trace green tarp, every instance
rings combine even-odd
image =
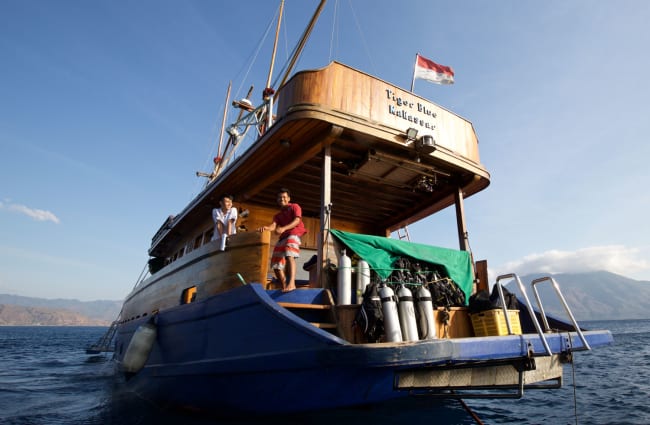
[[[330,233],[369,264],[372,269],[384,280],[391,274],[394,261],[398,258],[403,256],[412,258],[417,260],[442,266],[453,281],[457,283],[466,296],[466,301],[470,297],[473,284],[473,279],[470,252],[438,247],[392,239],[385,237],[351,233],[333,229]]]

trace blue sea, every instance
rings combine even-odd
[[[481,400],[469,399],[464,401],[471,413],[458,401],[435,401],[424,398],[406,402],[390,403],[378,406],[295,415],[289,417],[225,419],[195,415],[185,412],[162,410],[123,391],[120,375],[115,373],[109,356],[87,356],[83,348],[98,339],[106,329],[101,327],[0,327],[0,424],[116,424],[125,425],[148,424],[230,425],[239,424],[378,424],[545,424],[650,424],[650,320],[581,322],[581,326],[593,329],[611,329],[616,344],[589,352],[575,352],[574,364],[565,366],[564,387],[559,390],[528,390],[522,399]]]

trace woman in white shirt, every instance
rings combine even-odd
[[[237,210],[238,209],[232,206],[233,199],[232,195],[222,195],[219,200],[220,208],[214,208],[212,214],[215,225],[212,241],[218,240],[221,247],[221,251],[225,249],[226,240],[228,235],[236,234],[236,222],[238,217]]]

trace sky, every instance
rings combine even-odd
[[[206,183],[195,171],[210,171],[217,147],[228,83],[232,81],[231,99],[244,97],[254,83],[253,102],[259,102],[269,68],[275,19],[279,1],[147,0],[1,0],[0,11],[0,293],[47,298],[122,300],[137,282],[147,262],[150,239],[169,214],[178,214]],[[605,270],[650,282],[649,169],[650,147],[650,54],[650,2],[643,0],[597,1],[467,0],[451,1],[330,0],[315,28],[296,69],[319,68],[334,59],[406,89],[410,88],[416,52],[455,70],[455,85],[442,86],[416,79],[414,92],[471,121],[479,137],[481,161],[491,174],[491,186],[465,201],[469,242],[475,259],[487,259],[491,277],[507,273],[551,273]],[[317,5],[316,0],[286,0],[274,76],[275,80]],[[459,247],[452,208],[412,225],[408,229],[412,241],[453,248]]]

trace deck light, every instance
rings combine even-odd
[[[430,135],[424,135],[418,140],[416,142],[415,146],[417,151],[427,154],[433,153],[436,149],[435,139]]]
[[[407,145],[414,142],[417,136],[418,132],[419,131],[415,128],[408,128],[406,131],[406,133]]]

